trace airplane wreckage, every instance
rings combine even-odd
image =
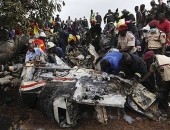
[[[158,108],[158,104],[156,100],[156,95],[148,91],[145,87],[138,83],[134,83],[133,81],[123,79],[117,76],[109,75],[108,74],[95,71],[96,70],[75,67],[71,69],[69,66],[56,56],[57,64],[47,63],[40,67],[37,67],[32,64],[26,64],[21,75],[21,79],[20,92],[22,98],[24,102],[30,106],[37,105],[40,110],[50,119],[57,123],[61,127],[73,127],[77,125],[80,119],[82,114],[86,111],[85,106],[90,106],[95,110],[96,114],[97,120],[102,123],[106,123],[109,119],[109,115],[108,108],[117,108],[117,110],[122,110],[125,106],[129,106],[131,108],[135,111],[146,116],[151,119],[156,120],[165,119],[164,115],[160,111]]]

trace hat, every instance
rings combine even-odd
[[[155,56],[153,55],[155,55],[153,51],[150,51],[146,52],[143,58],[145,60],[146,60],[151,58]]]
[[[47,49],[49,49],[55,46],[56,45],[52,42],[48,42],[47,45]]]
[[[46,37],[46,34],[44,32],[40,32],[39,37]]]
[[[29,39],[28,43],[30,44],[33,43],[34,39]]]
[[[128,29],[127,25],[125,24],[123,24],[119,26],[118,30],[121,31]]]
[[[152,20],[149,24],[150,27],[156,27],[158,22],[157,20]]]

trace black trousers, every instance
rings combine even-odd
[[[170,89],[170,81],[163,81],[162,87],[160,88],[159,95],[159,99],[158,97],[159,103],[159,108],[164,110],[165,111],[169,110],[168,109],[168,100]]]

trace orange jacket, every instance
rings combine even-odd
[[[45,53],[45,45],[43,41],[44,40],[39,39],[35,39],[32,44],[35,46],[36,43],[40,49],[41,48]]]

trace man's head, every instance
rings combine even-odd
[[[163,2],[163,0],[158,0],[158,3],[161,5]]]
[[[128,15],[129,11],[128,12],[125,8],[122,12],[122,13],[124,16]]]
[[[119,34],[123,37],[125,37],[127,32],[128,28],[126,24],[123,24],[119,26],[118,31],[119,29]]]
[[[35,52],[34,47],[34,45],[33,44],[29,44],[28,46],[28,50],[31,52]]]
[[[154,60],[155,56],[154,52],[153,51],[149,51],[145,53],[143,58],[146,63],[148,64],[152,64]]]
[[[165,19],[165,14],[164,13],[160,13],[158,17],[159,22],[162,23],[166,18]]]
[[[139,7],[137,6],[135,6],[135,12],[138,12],[139,11]]]
[[[111,13],[111,9],[110,10],[109,8],[108,13]]]
[[[132,59],[130,55],[131,54],[126,53],[122,53],[122,58],[120,62],[122,63],[120,64],[127,65],[132,64]]]
[[[152,7],[156,5],[155,0],[152,0],[150,3],[150,4]]]
[[[106,59],[104,59],[100,62],[101,70],[106,70],[104,69],[110,68],[110,62]]]
[[[52,42],[48,42],[46,48],[48,53],[52,53],[54,50],[55,44]]]
[[[140,6],[140,10],[142,13],[145,9],[145,4],[141,4]]]

